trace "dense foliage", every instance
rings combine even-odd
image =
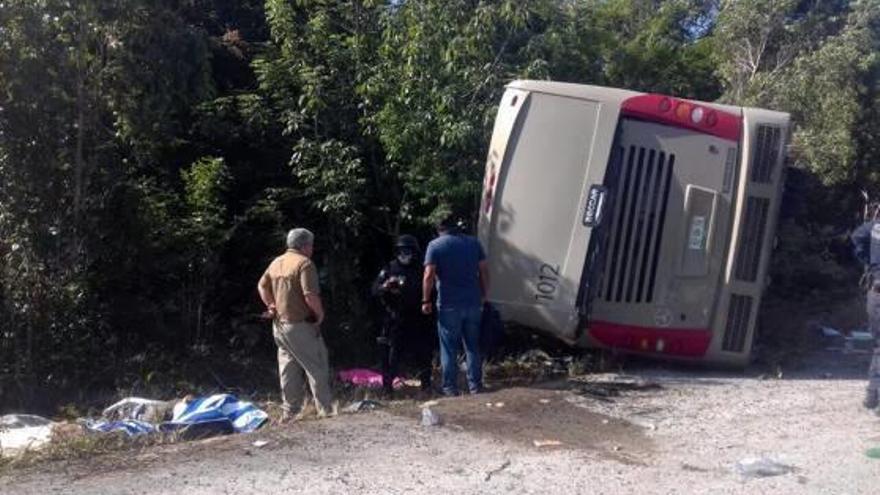
[[[852,284],[832,246],[857,219],[863,194],[880,195],[880,77],[880,0],[183,0],[0,0],[0,409],[41,390],[63,389],[79,383],[104,388],[146,380],[164,364],[208,356],[233,357],[245,365],[258,356],[271,358],[271,349],[252,316],[260,310],[253,286],[269,259],[281,250],[284,230],[303,225],[317,232],[317,255],[331,317],[326,330],[335,361],[371,359],[366,287],[397,233],[408,231],[426,235],[433,220],[452,211],[468,218],[476,208],[484,156],[498,100],[506,82],[519,77],[599,84],[786,110],[795,117],[793,193],[782,228],[783,244],[777,276],[781,293],[798,293],[823,284]]]

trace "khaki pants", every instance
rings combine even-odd
[[[318,328],[312,324],[303,322],[290,324],[275,322],[273,326],[273,335],[278,348],[279,371],[283,406],[289,413],[296,414],[302,410],[305,400],[305,383],[307,378],[309,387],[314,398],[318,415],[322,416],[332,412],[332,395],[330,381],[327,350]]]

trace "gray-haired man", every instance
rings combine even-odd
[[[287,251],[273,260],[258,283],[258,292],[273,320],[273,335],[278,348],[279,371],[285,419],[299,418],[305,401],[305,385],[306,379],[311,390],[319,417],[333,412],[327,350],[321,335],[320,327],[325,315],[321,300],[316,266],[310,259],[313,253],[314,235],[306,229],[298,228],[290,231],[287,236]]]

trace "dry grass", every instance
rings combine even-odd
[[[130,438],[121,433],[112,433],[108,434],[90,434],[68,435],[55,438],[50,442],[38,449],[24,451],[16,456],[0,458],[0,475],[7,474],[13,470],[32,467],[43,463],[60,461],[69,462],[91,459],[97,456],[118,456],[120,461],[131,458],[132,454],[136,455],[153,446],[174,443],[180,440],[176,436],[155,434]],[[115,459],[107,459],[111,462]]]

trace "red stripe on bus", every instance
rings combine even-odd
[[[626,99],[622,104],[621,111],[624,116],[634,117],[655,122],[683,128],[737,142],[741,139],[742,117],[698,103],[656,94],[645,94]]]
[[[709,347],[712,335],[710,330],[704,329],[684,329],[643,327],[599,321],[590,321],[588,331],[590,336],[601,344],[611,348],[626,349],[644,353],[651,353],[690,357],[699,357],[704,356]],[[662,342],[659,348],[657,342]]]

